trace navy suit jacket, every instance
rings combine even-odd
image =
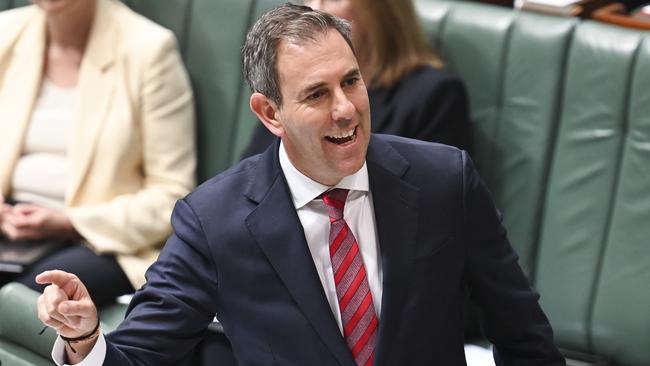
[[[147,272],[148,283],[133,297],[127,317],[119,328],[107,336],[108,346],[106,365],[173,365],[188,355],[204,333],[216,312],[240,365],[354,366],[354,362],[329,307],[309,251],[304,234],[279,163],[276,143],[263,154],[252,157],[208,181],[177,203],[172,219],[174,234],[168,241],[159,259]],[[464,365],[463,313],[464,291],[468,287],[485,314],[484,330],[495,346],[495,357],[499,365],[563,365],[564,361],[553,344],[551,328],[517,262],[517,257],[507,240],[499,215],[466,153],[453,147],[385,135],[372,135],[367,156],[370,185],[373,196],[383,272],[383,294],[375,365]]]

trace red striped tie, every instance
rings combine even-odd
[[[343,210],[348,193],[347,189],[334,189],[323,194],[323,201],[327,206],[331,224],[329,240],[330,244],[330,253],[340,311],[342,319],[345,340],[358,366],[368,366],[373,364],[376,333],[378,325],[378,320],[376,315],[365,269],[357,241],[343,217]]]

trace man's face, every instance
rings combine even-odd
[[[282,42],[279,47],[277,61],[280,85],[283,103],[276,113],[276,118],[282,126],[280,135],[290,160],[299,171],[317,182],[331,186],[336,184],[344,177],[355,173],[363,166],[370,137],[370,111],[367,91],[360,74],[357,61],[352,51],[341,35],[335,30],[331,30],[316,42],[307,41],[298,43]]]

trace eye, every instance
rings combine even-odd
[[[312,101],[320,99],[326,93],[322,90],[318,90],[308,95],[306,99],[310,101]]]
[[[346,86],[352,86],[356,84],[359,80],[359,77],[357,76],[353,76],[355,77],[351,77],[345,80],[344,81],[342,85],[345,87]]]

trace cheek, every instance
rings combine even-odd
[[[295,149],[299,150],[301,154],[308,155],[313,155],[320,147],[320,142],[317,136],[314,132],[314,128],[305,124],[306,125],[294,125],[285,129],[286,137],[294,147]]]
[[[359,90],[354,93],[350,98],[358,113],[362,115],[368,114],[370,109],[368,95],[364,88],[363,90]]]

